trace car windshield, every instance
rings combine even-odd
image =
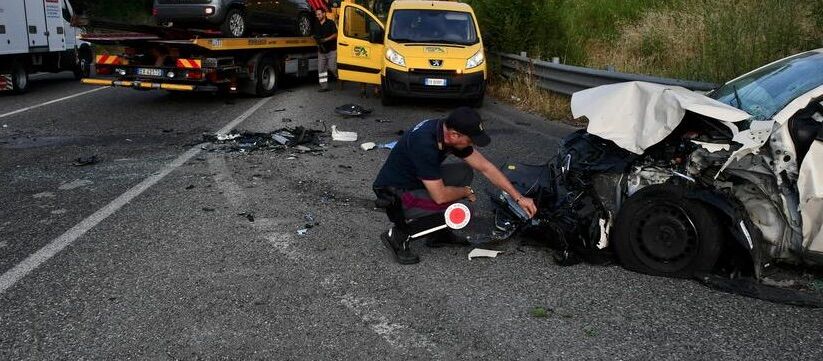
[[[466,12],[434,10],[395,10],[392,16],[389,37],[393,41],[403,43],[443,43],[463,45],[471,45],[479,42],[473,19],[471,14]]]
[[[823,53],[813,52],[809,52],[779,61],[726,84],[709,94],[710,97],[743,110],[752,115],[754,120],[766,120],[771,118],[793,100],[799,96],[813,89],[823,85]]]

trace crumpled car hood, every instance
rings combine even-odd
[[[571,102],[572,115],[576,118],[584,116],[588,119],[588,132],[613,142],[620,147],[636,154],[643,154],[645,149],[661,141],[679,125],[688,110],[723,122],[736,134],[738,129],[732,124],[752,117],[748,113],[682,87],[643,82],[627,82],[601,86],[574,93]]]

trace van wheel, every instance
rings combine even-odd
[[[385,79],[383,79],[381,89],[381,104],[384,106],[392,106],[397,104],[397,98],[393,95],[391,93],[387,86],[386,88],[386,83]]]
[[[625,268],[652,275],[689,278],[710,272],[716,263],[721,251],[723,237],[722,226],[716,214],[704,204],[684,197],[684,190],[680,187],[668,184],[647,186],[628,199],[617,215],[613,232],[613,244],[617,257]]]
[[[300,36],[305,37],[312,36],[313,33],[312,20],[307,14],[300,14],[298,18],[296,26],[297,26],[296,30],[296,34]]]
[[[264,58],[257,64],[256,71],[256,95],[260,97],[267,97],[273,95],[277,89],[279,81],[279,73],[275,61],[271,58]]]
[[[244,36],[247,30],[246,14],[241,9],[232,9],[228,11],[221,27],[222,34],[227,37],[239,38]]]
[[[22,94],[28,91],[29,83],[29,77],[27,72],[23,64],[18,61],[14,61],[12,65],[11,72],[12,89],[12,93],[17,94]]]

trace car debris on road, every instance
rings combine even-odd
[[[336,141],[343,141],[350,142],[357,141],[359,135],[355,132],[347,131],[342,131],[337,129],[336,125],[332,125],[331,130],[332,135],[332,139]]]
[[[282,149],[289,147],[305,152],[310,151],[324,151],[322,140],[322,135],[325,131],[310,129],[300,126],[292,128],[284,128],[270,133],[252,132],[239,132],[235,130],[227,134],[203,134],[203,140],[209,142],[223,146],[218,150],[227,151],[236,151],[249,152],[260,149],[269,149],[273,150]]]
[[[359,105],[349,103],[351,104],[346,104],[335,108],[335,112],[338,114],[351,117],[358,117],[372,113],[374,109],[367,109]]]
[[[91,155],[93,156],[85,157],[81,157],[77,158],[73,161],[72,165],[77,166],[83,166],[92,165],[98,163],[99,159],[96,155]]]

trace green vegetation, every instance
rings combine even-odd
[[[531,310],[531,314],[533,317],[540,318],[547,318],[549,315],[550,310],[545,309],[547,308],[537,306],[539,307],[535,307]]]
[[[467,0],[474,8],[484,33],[484,41],[491,50],[507,52],[527,51],[531,57],[548,58],[558,55],[564,63],[594,67],[612,66],[621,71],[721,82],[758,66],[791,54],[823,46],[823,0],[800,1],[792,0],[622,0]]]

